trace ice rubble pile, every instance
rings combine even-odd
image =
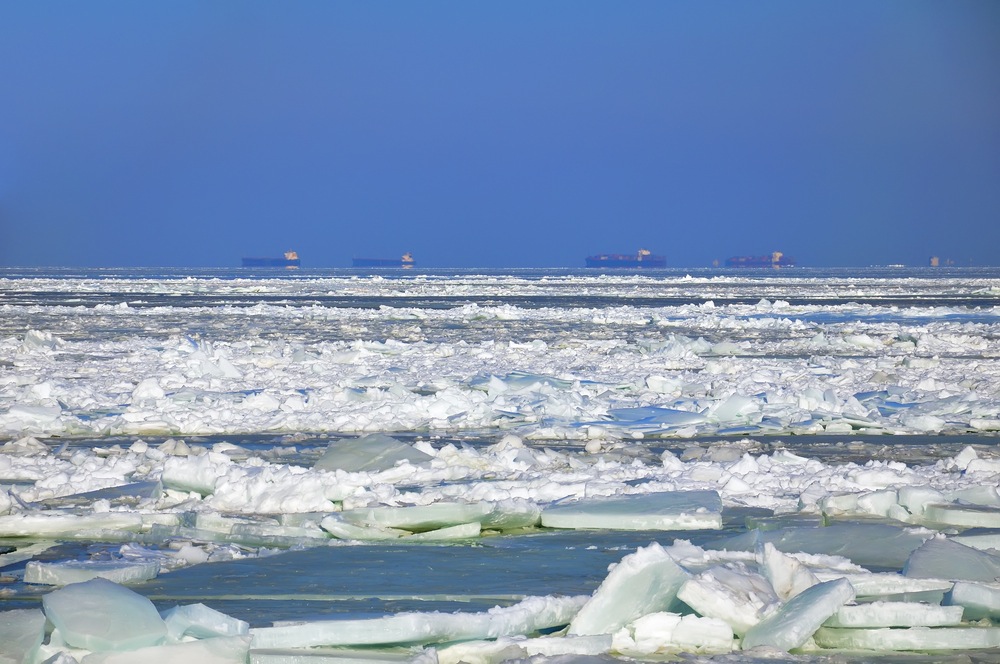
[[[175,441],[160,450],[137,442],[128,450],[71,453],[67,461],[39,440],[25,439],[3,446],[4,475],[35,479],[36,487],[12,490],[0,526],[5,537],[139,541],[164,547],[159,555],[127,543],[120,559],[26,563],[25,582],[63,586],[45,596],[41,610],[0,613],[0,638],[7,661],[36,661],[65,656],[85,663],[126,661],[283,662],[308,661],[314,647],[412,647],[408,658],[439,662],[492,661],[533,656],[751,651],[936,650],[1000,647],[1000,531],[994,526],[1000,506],[996,480],[1000,465],[968,449],[933,466],[912,469],[898,463],[830,466],[778,453],[764,474],[765,457],[717,453],[717,460],[684,461],[665,453],[658,468],[602,450],[576,456],[530,449],[512,435],[485,450],[408,445],[385,435],[333,441],[312,467],[292,469],[248,457],[241,465],[220,452],[201,452]],[[181,606],[160,617],[145,598],[120,584],[139,583],[170,567],[211,561],[212,547],[321,545],[335,538],[354,540],[468,540],[488,531],[514,533],[529,528],[616,528],[644,530],[720,529],[725,511],[750,495],[773,490],[768,481],[801,489],[770,504],[781,509],[772,517],[751,517],[748,533],[697,546],[680,539],[665,547],[654,543],[622,558],[591,597],[535,597],[484,613],[406,613],[375,619],[321,621],[252,628],[201,605]],[[225,515],[213,508],[212,496],[227,490],[242,496],[244,515]],[[0,566],[30,558],[48,545],[38,544],[0,556]],[[462,492],[483,500],[458,500],[439,485],[446,478],[463,479]],[[75,477],[91,491],[67,495]],[[484,494],[486,484],[502,489],[500,494]],[[476,468],[488,482],[474,482]],[[280,516],[264,516],[277,505]],[[512,473],[500,482],[503,467]]]
[[[398,660],[402,648],[411,662],[496,662],[538,655],[620,655],[638,657],[676,652],[725,653],[741,650],[764,657],[775,651],[809,652],[962,650],[1000,647],[1000,629],[991,622],[1000,619],[1000,584],[970,579],[981,571],[980,559],[987,555],[1000,570],[1000,557],[933,536],[914,552],[902,573],[871,573],[841,557],[783,553],[770,543],[759,544],[752,553],[710,551],[681,540],[666,548],[655,542],[623,557],[591,596],[533,597],[482,613],[410,612],[378,618],[294,622],[254,628],[201,604],[178,606],[160,614],[144,596],[103,578],[68,585],[44,596],[42,609],[0,612],[0,662],[77,661],[86,664],[101,662],[307,662],[325,654],[332,661],[350,657],[350,649],[364,647],[375,661]]]
[[[860,329],[791,321],[769,306],[760,305],[764,319],[724,316],[711,309],[684,323],[721,340],[671,333],[633,342],[580,339],[500,343],[491,339],[448,341],[338,341],[291,348],[286,341],[242,340],[196,340],[175,335],[164,341],[138,338],[116,342],[66,341],[48,331],[31,330],[21,338],[0,339],[0,355],[12,359],[0,382],[0,434],[76,435],[195,435],[257,431],[317,431],[350,432],[475,429],[532,425],[539,436],[571,439],[752,433],[908,433],[1000,430],[999,376],[989,360],[1000,352],[990,326],[952,330],[943,322],[914,327],[886,323]],[[762,338],[754,343],[725,336],[758,327]],[[633,314],[647,321],[654,314]],[[467,316],[458,310],[442,315]]]

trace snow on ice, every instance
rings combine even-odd
[[[993,438],[1000,429],[1000,322],[996,306],[880,304],[897,286],[874,280],[609,277],[467,277],[141,280],[1,279],[0,291],[115,293],[90,308],[59,303],[5,304],[0,363],[0,574],[10,590],[0,594],[0,662],[281,662],[332,661],[482,662],[570,656],[654,659],[677,653],[769,659],[777,651],[825,655],[845,651],[932,651],[1000,648],[1000,461]],[[205,602],[178,602],[160,611],[141,592],[151,582],[225,561],[253,563],[322,547],[474,547],[561,532],[587,537],[606,531],[648,534],[648,542],[623,550],[599,583],[581,593],[498,593],[490,610],[432,610],[251,624]],[[903,285],[904,293],[947,293],[996,300],[996,280],[915,279]],[[388,302],[379,308],[322,306],[330,292]],[[182,298],[220,297],[216,304],[141,304],[154,294]],[[304,302],[296,306],[237,302],[263,291]],[[559,301],[568,288],[610,302],[597,308]],[[687,305],[629,304],[629,298],[665,297],[689,296]],[[877,451],[921,435],[901,459]],[[415,299],[471,297],[451,306],[416,306]],[[817,302],[838,289],[870,300]],[[539,298],[529,306],[490,303],[498,297]],[[962,441],[944,453],[935,440]]]

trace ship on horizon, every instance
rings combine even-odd
[[[399,258],[394,259],[386,258],[352,258],[352,266],[356,268],[362,267],[397,268],[409,269],[415,267],[415,260],[410,252],[406,252]]]
[[[300,259],[296,251],[290,250],[284,253],[282,257],[242,257],[242,267],[276,267],[290,269],[296,269],[300,267]]]
[[[653,268],[665,268],[667,259],[661,255],[655,255],[646,249],[639,249],[635,255],[617,254],[599,254],[586,257],[585,262],[587,268],[611,268],[630,269]]]
[[[756,256],[736,256],[726,259],[725,266],[732,268],[777,268],[794,266],[796,262],[794,258],[785,256],[781,251],[774,251],[770,255]]]

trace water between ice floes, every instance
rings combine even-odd
[[[244,548],[217,546],[213,563],[181,566],[137,587],[161,607],[199,601],[258,626],[281,620],[376,616],[412,610],[477,611],[532,595],[589,594],[606,577],[608,566],[651,540],[669,544],[676,536],[699,545],[746,531],[747,520],[784,512],[791,523],[804,494],[815,504],[824,492],[860,492],[925,483],[957,492],[977,483],[946,464],[971,444],[984,460],[994,458],[1000,409],[1000,270],[709,272],[598,275],[581,271],[460,272],[366,275],[345,270],[258,274],[245,271],[50,271],[0,270],[0,443],[34,436],[45,449],[9,449],[0,458],[0,481],[10,492],[8,513],[30,511],[67,496],[160,476],[169,459],[213,449],[220,476],[245,478],[278,467],[271,486],[295,489],[294,468],[308,469],[331,440],[374,431],[390,432],[400,440],[456,450],[464,472],[450,473],[447,457],[435,471],[359,486],[349,499],[361,504],[431,503],[474,493],[480,499],[524,498],[539,501],[683,488],[717,488],[722,496],[724,530],[683,532],[547,531],[481,538],[470,544],[381,544]],[[176,552],[182,538],[99,535],[62,542],[34,556],[39,561],[109,558],[152,559]],[[273,518],[276,503],[288,512],[323,510],[324,498],[270,503],[275,498],[248,481],[243,505],[219,496],[176,496],[158,509]],[[0,610],[36,606],[47,588],[22,583],[23,562],[2,568],[7,589],[0,597]],[[814,461],[800,473],[778,478],[741,459],[765,458],[784,449]],[[516,460],[487,452],[507,433],[515,433],[535,456]],[[90,498],[70,505],[81,513],[120,509],[115,499]],[[682,464],[667,480],[662,453]],[[33,537],[4,541],[23,548]]]

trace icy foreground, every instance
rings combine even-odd
[[[935,279],[909,281],[575,276],[566,278],[248,279],[0,279],[0,308],[0,663],[5,662],[474,662],[562,658],[773,657],[779,652],[835,657],[841,652],[1000,649],[1000,462],[994,442],[1000,429],[1000,281]],[[281,602],[310,605],[294,620],[237,614],[269,578],[283,585]]]

